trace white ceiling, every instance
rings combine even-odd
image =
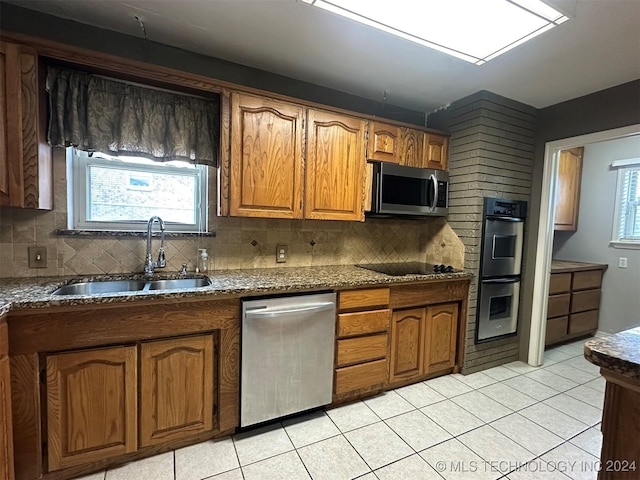
[[[539,108],[640,78],[640,0],[547,0],[571,17],[569,21],[481,66],[474,65],[294,0],[13,0],[13,4],[138,37],[143,35],[135,15],[143,21],[148,38],[153,41],[220,58],[379,101],[385,97],[388,103],[426,112],[478,91],[485,89]],[[423,15],[425,22],[455,22],[456,18],[429,18],[428,2],[446,0],[416,0],[416,15]]]

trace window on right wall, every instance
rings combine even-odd
[[[620,248],[636,248],[640,249],[640,158],[615,161],[611,166],[618,171],[614,220],[611,245],[615,247]]]

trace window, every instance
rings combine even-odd
[[[160,163],[145,158],[131,157],[112,157],[99,153],[91,154],[73,149],[69,171],[69,214],[70,228],[80,230],[144,231],[149,217],[156,215],[164,220],[167,231],[182,232],[205,232],[207,228],[207,167],[177,161]]]
[[[617,189],[614,222],[614,228],[612,238],[612,245],[622,247],[626,246],[636,248],[640,248],[640,159],[631,159],[613,162],[612,167],[618,169]]]

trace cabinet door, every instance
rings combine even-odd
[[[559,161],[556,200],[556,206],[554,228],[555,230],[576,231],[578,218],[582,169],[582,162],[584,147],[581,147],[572,149],[561,151]]]
[[[137,442],[137,424],[136,420],[137,400],[137,369],[136,346],[88,350],[51,355],[46,357],[47,381],[48,457],[50,470],[57,470],[135,451]]]
[[[307,140],[307,161],[305,179],[305,218],[324,220],[349,220],[364,221],[363,203],[365,179],[365,132],[366,122],[358,118],[310,109],[308,113]]]
[[[10,157],[9,138],[21,134],[20,126],[16,120],[18,113],[16,109],[20,91],[19,56],[19,46],[2,42],[0,46],[0,205],[11,205],[11,200],[20,194],[20,186],[17,182],[21,180],[21,167],[14,157],[15,153],[15,146]]]
[[[302,155],[303,139],[303,108],[300,106],[259,97],[234,93],[231,99],[232,104],[230,190],[230,215],[236,216],[283,218],[302,218],[302,203],[303,165]]]
[[[2,42],[0,47],[0,204],[28,208],[53,209],[53,201],[51,169],[51,148],[46,142],[45,133],[46,101],[44,88],[39,88],[38,56],[35,50],[26,46]]]
[[[371,160],[376,160],[399,163],[399,155],[400,128],[399,127],[382,123],[370,121],[368,131],[368,139],[367,158]]]
[[[447,170],[448,144],[448,139],[444,136],[433,134],[424,134],[424,157],[426,167],[436,169],[443,170]]]
[[[424,142],[424,132],[417,130],[404,127],[400,129],[400,147],[399,164],[414,167],[426,167],[423,156]]]
[[[148,446],[211,430],[213,426],[214,379],[213,374],[213,335],[201,335],[146,343],[141,344],[141,403],[142,407],[140,415],[141,446]]]
[[[10,379],[9,356],[0,356],[0,473],[3,479],[10,480],[14,480],[13,451],[13,438],[11,408]]]
[[[455,365],[456,348],[457,340],[458,308],[458,303],[450,303],[448,304],[434,305],[426,307],[425,338],[424,363],[424,373],[430,373],[451,368]]]
[[[415,308],[417,309],[400,310],[394,311],[392,317],[391,346],[391,382],[408,379],[412,377],[419,376],[423,373],[423,357],[424,345],[423,340],[424,336],[425,308]]]

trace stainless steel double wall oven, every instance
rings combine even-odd
[[[492,340],[501,337],[517,334],[518,309],[520,288],[524,224],[527,202],[493,198],[484,198],[484,220],[481,253],[481,277],[479,285],[476,326],[476,343]]]

